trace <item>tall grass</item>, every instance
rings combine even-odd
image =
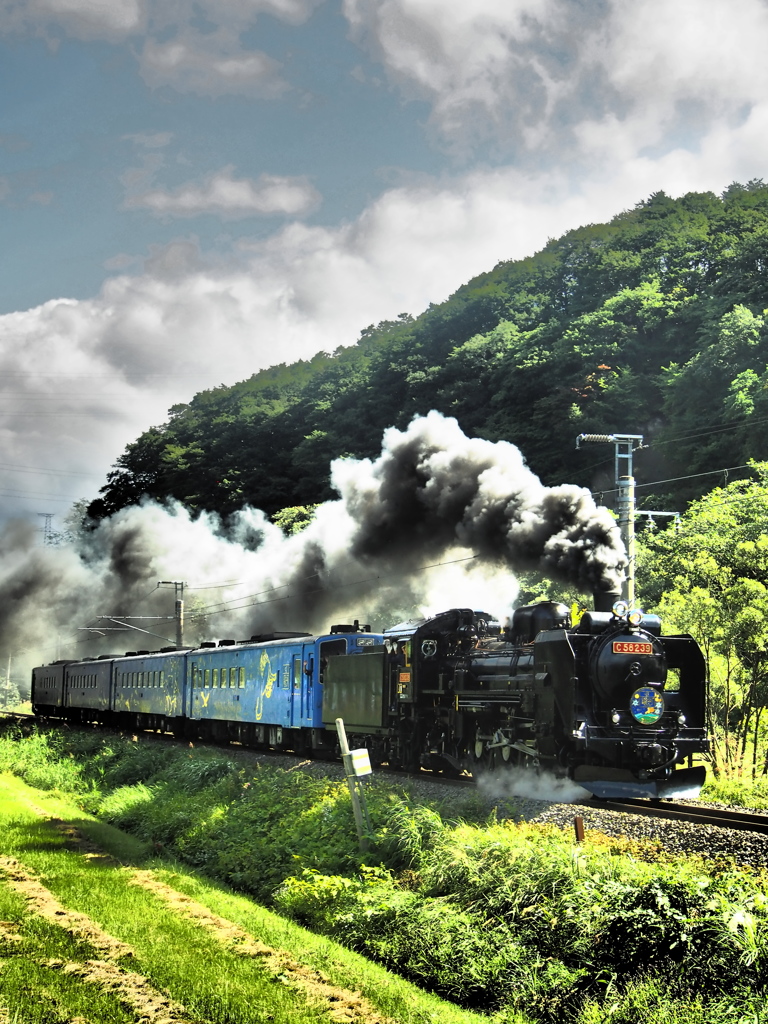
[[[736,774],[732,775],[721,773],[719,777],[709,776],[702,792],[702,799],[714,801],[741,807],[749,807],[759,810],[768,810],[768,775],[758,775],[754,780],[744,774]]]
[[[714,873],[697,859],[662,859],[657,849],[626,845],[600,836],[576,846],[571,836],[551,827],[450,819],[441,807],[414,804],[395,789],[378,783],[368,791],[375,838],[364,862],[357,848],[348,791],[342,783],[246,764],[215,751],[160,746],[74,731],[50,736],[0,738],[0,763],[47,788],[66,788],[99,817],[141,838],[157,851],[172,854],[251,895],[461,1005],[496,1015],[499,1023],[522,1016],[544,1024],[628,1020],[642,1003],[650,1019],[661,1019],[663,995],[673,1020],[730,1023],[728,1006],[744,1007],[747,1022],[759,996],[765,998],[768,973],[768,900],[765,877],[734,868]]]

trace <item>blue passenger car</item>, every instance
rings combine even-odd
[[[67,665],[65,671],[65,685],[64,704],[71,709],[80,709],[73,716],[89,720],[94,711],[98,717],[111,709],[113,663],[112,659],[89,659],[81,662],[73,662]]]
[[[187,727],[194,735],[236,739],[255,745],[283,746],[305,750],[323,746],[323,672],[329,658],[335,655],[364,653],[383,640],[369,633],[336,632],[320,636],[297,634],[255,639],[251,642],[202,647],[187,653]]]
[[[355,625],[332,627],[330,634],[272,633],[243,642],[222,641],[184,650],[170,649],[56,664],[34,669],[32,701],[36,713],[82,723],[96,722],[129,728],[168,731],[193,738],[236,741],[253,746],[268,746],[306,752],[336,746],[333,718],[329,721],[323,709],[324,675],[330,659],[343,655],[368,654],[383,643],[382,636]]]
[[[36,713],[48,715],[55,717],[61,712],[65,705],[65,670],[70,661],[60,660],[45,666],[34,668],[32,674],[32,704]]]
[[[165,731],[177,731],[185,713],[186,669],[186,654],[183,650],[150,654],[139,654],[116,659],[112,662],[113,668],[113,689],[111,709],[127,725]]]

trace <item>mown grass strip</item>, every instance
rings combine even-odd
[[[69,912],[84,915],[110,937],[132,948],[130,970],[188,1012],[195,1021],[217,1024],[312,1024],[333,1021],[410,1024],[478,1024],[489,1019],[455,1007],[425,993],[327,939],[317,937],[238,896],[187,871],[152,859],[147,847],[88,817],[65,800],[32,790],[18,779],[5,777],[0,806],[3,852],[37,874],[39,880]],[[182,914],[165,898],[134,882],[149,877],[192,900],[276,952],[248,958],[195,915]],[[58,984],[94,985],[89,973],[74,966],[58,970]],[[101,1009],[84,1017],[91,1024],[123,1020]],[[57,957],[67,963],[86,965],[90,957],[81,954]],[[337,992],[359,994],[357,1005],[344,1005]],[[111,859],[82,844],[82,835],[111,855]],[[306,969],[305,984],[299,986],[293,964]],[[79,939],[70,934],[70,941],[88,945],[81,928]],[[113,1006],[126,1004],[112,991]],[[56,927],[41,918],[40,925]],[[125,958],[117,964],[125,970]]]
[[[253,938],[243,929],[158,879],[153,871],[136,871],[130,879],[131,883],[146,889],[170,909],[202,927],[226,948],[242,957],[260,958],[269,974],[302,991],[308,998],[328,1005],[330,1018],[350,1024],[389,1024],[360,993],[331,984],[320,972],[297,961],[283,951],[276,950]]]
[[[12,1021],[16,1024],[66,1024],[70,1022],[108,1022],[112,1024],[134,1024],[137,1015],[112,992],[103,990],[100,986],[84,985],[81,980],[63,973],[60,968],[64,963],[79,964],[94,954],[93,948],[79,937],[69,933],[62,927],[30,911],[25,895],[5,882],[0,882],[0,1018],[0,1022]]]

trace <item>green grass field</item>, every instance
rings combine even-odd
[[[387,1021],[477,1024],[481,1017],[444,1003],[329,940],[318,937],[251,902],[176,865],[150,858],[147,845],[85,814],[66,798],[42,792],[6,773],[0,785],[0,1019],[45,1024],[121,1024],[144,1019],[155,1024],[178,1022],[309,1024],[331,1021],[366,1022]]]
[[[0,925],[0,1020],[77,1024],[129,1020],[154,1023],[324,1020],[352,1024],[380,1021],[510,1024],[768,1024],[768,878],[725,862],[670,856],[658,847],[591,834],[577,845],[571,830],[499,820],[473,798],[428,806],[400,786],[377,779],[369,789],[370,850],[359,852],[345,783],[268,766],[213,748],[196,748],[76,729],[51,731],[0,729]]]

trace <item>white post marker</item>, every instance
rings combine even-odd
[[[372,773],[368,751],[364,749],[350,751],[345,730],[343,719],[339,718],[335,721],[348,786],[350,793],[358,836],[360,849],[363,853],[368,850],[369,844],[364,825],[360,796],[357,787],[357,778]]]

